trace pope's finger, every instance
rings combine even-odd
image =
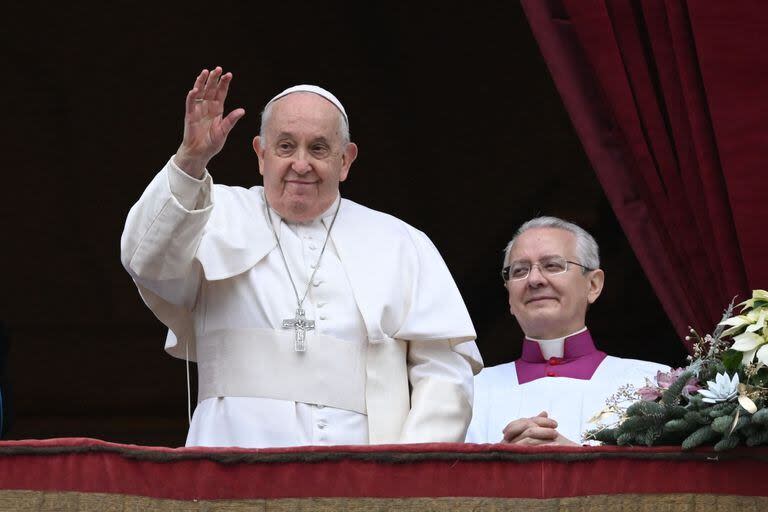
[[[188,115],[193,113],[195,108],[196,100],[199,91],[197,88],[193,88],[193,89],[189,91],[186,97],[185,104],[185,110]]]
[[[222,73],[222,68],[218,65],[209,75],[207,79],[203,93],[203,99],[210,100],[214,99],[218,85],[219,79]]]
[[[197,90],[198,92],[203,90],[203,88],[205,85],[209,72],[207,69],[203,69],[197,77],[194,84],[193,88]]]
[[[219,81],[219,84],[214,97],[215,100],[223,102],[228,94],[228,89],[230,84],[233,77],[232,73],[228,73],[224,74]]]
[[[225,138],[234,127],[237,122],[245,115],[245,110],[241,108],[238,108],[229,113],[221,122],[221,128]]]

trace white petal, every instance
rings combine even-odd
[[[762,309],[759,316],[756,324],[758,328],[759,329],[764,327],[766,323],[766,314],[768,314],[768,310],[764,309]]]
[[[740,326],[741,325],[752,323],[752,321],[745,315],[740,315],[733,317],[729,318],[719,323],[718,325]]]
[[[746,332],[742,334],[734,337],[734,343],[730,348],[742,352],[754,349],[761,344],[765,342],[762,337],[752,332]]]
[[[757,350],[758,349],[755,349],[744,352],[742,359],[742,365],[746,365],[750,363],[754,357]]]
[[[755,404],[749,397],[742,395],[738,399],[740,405],[746,410],[750,413],[753,414],[758,410]]]
[[[699,388],[698,393],[705,397],[704,401],[707,401],[707,399],[713,399],[717,398],[717,395],[713,392],[707,389],[700,389]]]
[[[764,344],[758,349],[756,353],[758,361],[762,364],[764,365],[768,365],[768,344]]]
[[[738,390],[739,380],[739,375],[737,371],[731,379],[730,384],[730,389],[734,391]]]

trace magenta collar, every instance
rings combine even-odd
[[[538,343],[524,338],[521,358],[514,362],[519,384],[523,384],[543,377],[566,377],[584,380],[590,379],[607,354],[597,350],[588,330],[566,338],[564,342],[564,356],[560,358],[553,357],[545,360]]]

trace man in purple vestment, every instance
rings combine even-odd
[[[579,226],[555,217],[539,217],[522,224],[506,248],[502,275],[508,292],[510,309],[525,334],[521,358],[516,361],[484,369],[475,379],[475,399],[472,420],[466,442],[497,442],[528,445],[556,444],[578,445],[583,432],[591,426],[588,419],[604,407],[606,399],[624,384],[642,385],[658,371],[666,371],[667,367],[650,362],[617,358],[597,350],[585,323],[587,309],[600,295],[604,282],[604,272],[600,269],[598,246],[593,237]]]

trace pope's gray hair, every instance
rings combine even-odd
[[[576,241],[576,256],[580,261],[577,262],[592,270],[600,268],[599,249],[598,244],[592,236],[586,230],[575,224],[556,217],[548,216],[541,216],[531,219],[520,226],[511,240],[507,245],[504,252],[504,267],[508,264],[508,260],[511,249],[518,237],[523,233],[531,229],[538,228],[551,228],[564,230],[574,234]],[[582,269],[585,274],[588,270]]]
[[[339,119],[339,130],[342,141],[342,148],[345,148],[350,142],[350,135],[349,124],[346,116],[337,108],[336,109]],[[261,114],[260,137],[263,145],[266,140],[266,126],[272,114],[273,106],[275,102],[285,97],[284,96],[267,104]],[[305,92],[309,94],[315,94],[310,92]]]

